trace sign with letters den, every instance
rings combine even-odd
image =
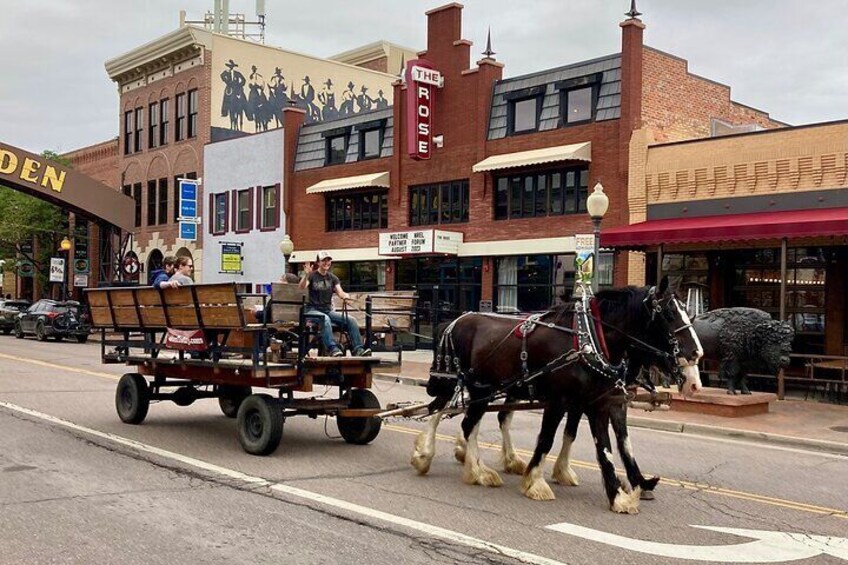
[[[463,242],[463,233],[429,229],[399,232],[381,233],[379,237],[379,247],[378,254],[383,255],[406,255],[441,254],[456,255],[460,244]]]

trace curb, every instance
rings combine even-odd
[[[628,424],[633,427],[675,433],[744,440],[775,445],[812,450],[841,455],[848,455],[848,443],[844,443],[781,435],[777,434],[717,426],[647,418],[628,415]],[[415,386],[426,386],[426,379],[404,376],[399,374],[375,373],[372,377],[378,380]]]

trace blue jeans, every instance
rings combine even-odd
[[[362,347],[362,341],[358,324],[351,316],[346,316],[339,312],[333,311],[326,313],[314,309],[306,312],[306,316],[319,320],[322,326],[322,341],[329,351],[339,348],[333,336],[331,321],[336,323],[346,328],[354,351]]]

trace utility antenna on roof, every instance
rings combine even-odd
[[[264,44],[265,40],[265,0],[256,0],[256,21],[248,21],[243,13],[229,13],[229,0],[214,0],[214,8],[212,12],[206,12],[203,20],[185,20],[185,24],[199,24],[209,31],[243,39],[249,39]]]
[[[624,14],[630,17],[631,19],[635,19],[639,17],[638,16],[642,15],[642,13],[638,12],[636,8],[636,0],[631,0],[631,4],[630,11]]]
[[[487,42],[485,51],[482,54],[487,58],[492,59],[495,54],[492,50],[491,43],[491,28],[489,27],[487,35]]]

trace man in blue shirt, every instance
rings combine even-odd
[[[155,288],[159,289],[161,288],[178,287],[179,283],[172,283],[168,281],[175,272],[176,257],[172,256],[167,256],[163,259],[162,268],[152,271],[151,275],[153,279],[151,285]]]

